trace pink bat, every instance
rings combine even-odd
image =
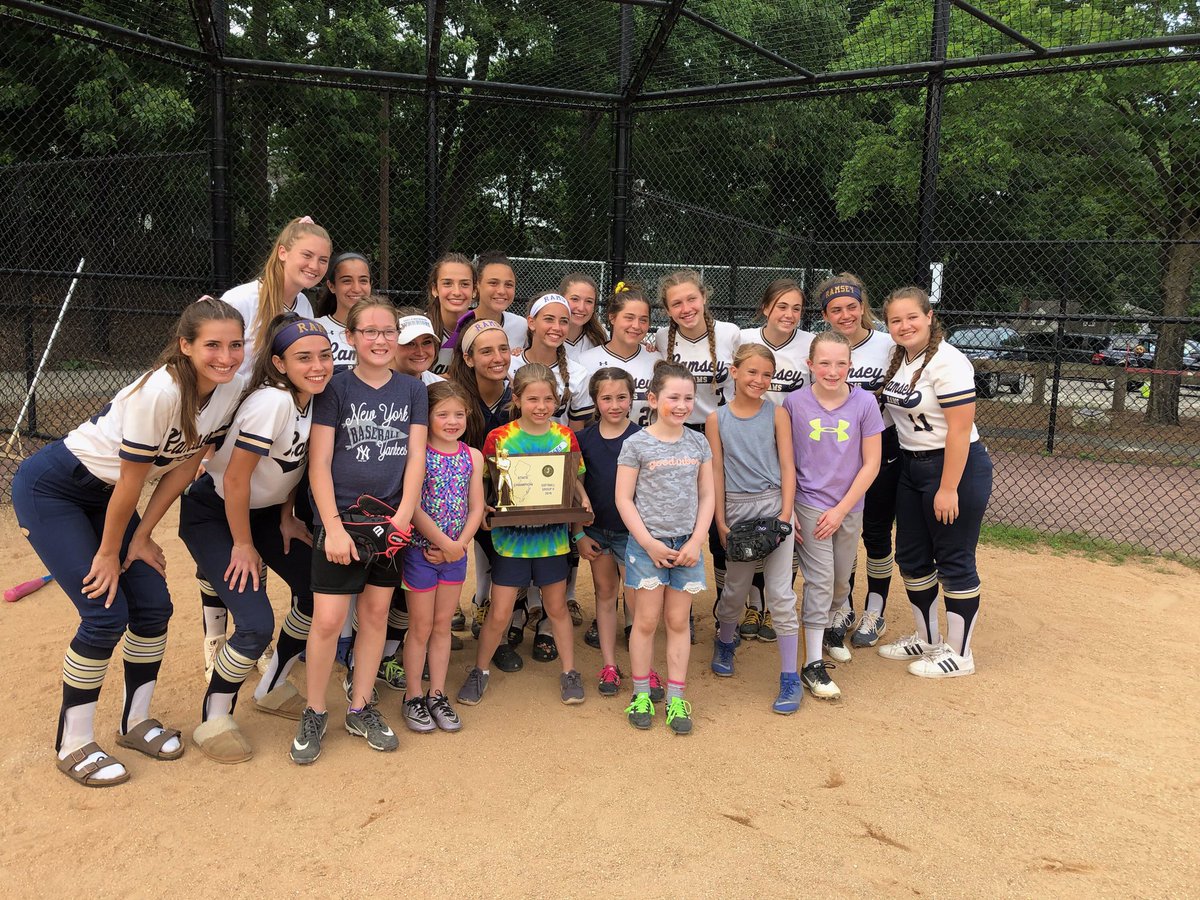
[[[46,575],[20,584],[6,590],[3,595],[6,602],[16,602],[28,595],[38,590],[53,579],[53,575]]]

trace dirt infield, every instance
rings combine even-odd
[[[592,685],[599,654],[579,644],[589,694],[582,708],[557,702],[557,669],[530,661],[515,675],[495,674],[485,704],[462,712],[466,727],[459,735],[402,735],[399,753],[373,754],[332,722],[325,753],[313,768],[301,771],[285,758],[294,725],[241,706],[237,715],[258,753],[249,764],[225,768],[209,762],[192,748],[178,763],[158,763],[124,752],[132,782],[109,790],[80,789],[54,770],[51,748],[62,655],[76,616],[54,586],[0,610],[0,650],[7,687],[0,699],[0,775],[6,812],[0,821],[0,881],[10,897],[57,895],[155,897],[170,893],[365,896],[375,893],[506,897],[781,897],[815,893],[854,896],[1187,896],[1200,881],[1200,779],[1191,766],[1200,704],[1196,691],[1194,572],[1170,563],[1115,566],[1073,558],[984,548],[981,553],[985,603],[975,643],[979,674],[950,682],[922,681],[867,650],[833,672],[845,699],[824,706],[808,697],[797,716],[770,714],[777,673],[775,649],[755,642],[739,650],[735,678],[718,680],[708,672],[710,595],[701,595],[689,689],[698,728],[688,739],[670,736],[659,715],[652,733],[634,732],[621,715],[624,700],[602,700]],[[156,715],[188,732],[197,723],[202,692],[199,611],[189,561],[173,532],[174,513],[161,528],[177,612],[155,704]],[[5,511],[3,587],[43,571]],[[119,665],[114,664],[100,706],[98,734],[110,750],[121,698]],[[898,584],[892,590],[890,634],[903,634],[911,620]],[[399,696],[387,693],[383,709],[399,727]],[[452,660],[455,687],[474,645]],[[581,601],[590,608],[590,582],[581,577]]]

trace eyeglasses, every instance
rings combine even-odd
[[[354,329],[360,334],[368,340],[373,341],[382,336],[387,342],[392,342],[397,340],[399,333],[398,329],[386,329],[382,330],[373,328],[367,328],[363,329]]]

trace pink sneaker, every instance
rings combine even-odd
[[[610,665],[605,665],[602,670],[599,677],[599,693],[604,696],[614,696],[618,693],[621,682],[621,675],[618,669],[614,666]]]
[[[650,689],[650,697],[653,702],[660,702],[664,700],[666,695],[665,686],[657,672],[651,668],[649,675]]]

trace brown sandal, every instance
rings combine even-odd
[[[184,754],[184,745],[180,731],[165,728],[158,719],[148,718],[132,728],[126,735],[118,733],[116,741],[120,746],[137,751],[157,760],[176,760]],[[177,750],[168,752],[161,749],[172,737],[178,739],[180,745]],[[162,733],[152,740],[146,738],[147,733],[153,729],[161,729]]]
[[[97,743],[91,742],[71,753],[65,758],[57,760],[58,769],[78,784],[89,787],[106,787],[118,785],[128,781],[130,776],[127,769],[123,775],[108,779],[99,779],[94,777],[101,769],[113,765],[123,765],[120,761],[104,752]],[[101,753],[100,758],[83,766],[79,767],[84,760],[96,753]]]

